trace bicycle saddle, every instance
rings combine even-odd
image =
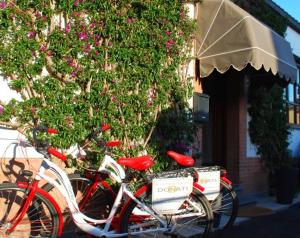
[[[193,158],[188,156],[177,153],[173,151],[167,151],[167,155],[173,159],[179,164],[186,167],[190,167],[194,165],[194,161],[195,162]]]
[[[149,156],[139,156],[139,157],[121,158],[120,157],[117,161],[117,163],[121,165],[126,166],[132,169],[141,171],[150,168],[153,164],[153,159]]]

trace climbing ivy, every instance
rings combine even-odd
[[[92,130],[104,123],[110,124],[113,129],[109,137],[123,140],[122,156],[136,155],[142,151],[155,152],[149,143],[158,120],[165,111],[175,107],[178,102],[184,102],[191,95],[191,85],[185,73],[185,67],[188,62],[191,35],[194,29],[194,23],[187,15],[187,10],[179,0],[99,0],[94,1],[80,0],[57,0],[53,1],[39,0],[0,0],[0,70],[10,87],[21,95],[22,100],[11,100],[8,104],[0,103],[5,108],[0,117],[2,124],[18,127],[40,123],[59,129],[59,135],[52,137],[52,143],[57,147],[66,148],[75,143],[82,143]]]
[[[283,87],[271,81],[265,81],[268,83],[262,83],[261,80],[252,79],[251,81],[249,93],[249,100],[250,106],[248,110],[251,120],[249,123],[249,131],[251,142],[255,144],[257,148],[257,152],[265,162],[266,167],[270,172],[274,173],[275,170],[288,165],[289,152],[288,147],[289,143],[288,139],[290,134],[289,126],[287,123],[287,114],[285,101],[283,95],[284,91]]]

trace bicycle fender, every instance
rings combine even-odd
[[[134,195],[137,199],[140,196],[149,189],[151,188],[152,184],[148,184],[146,185],[145,185],[138,189]],[[122,209],[120,213],[119,218],[116,220],[121,221],[122,221],[125,213],[128,208],[130,203],[132,202],[132,198],[130,198],[125,204]],[[120,231],[120,227],[118,225],[117,229],[118,228],[117,230]],[[120,223],[119,224],[120,226]]]
[[[227,184],[230,185],[232,185],[232,183],[229,179],[224,176],[222,176],[221,179],[223,181]]]
[[[152,184],[147,184],[138,189],[134,195],[137,198],[143,194],[144,193],[151,188]],[[130,198],[123,207],[120,213],[120,215],[118,219],[120,221],[122,221],[125,213],[129,206],[129,205],[132,201],[132,199]],[[195,182],[193,184],[193,188],[195,188],[201,192],[203,192],[205,190],[202,186]]]
[[[59,223],[58,236],[60,237],[62,233],[64,223],[62,213],[60,208],[58,204],[52,196],[48,193],[42,189],[41,188],[37,188],[36,191],[36,193],[38,193],[45,197],[51,202],[55,209],[57,213],[59,219]],[[29,187],[30,190],[32,186],[27,183],[29,182],[17,182],[17,185],[21,188],[25,188],[25,189]]]
[[[193,187],[196,188],[202,192],[206,189],[205,188],[196,182],[193,182]]]

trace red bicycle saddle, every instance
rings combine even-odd
[[[119,158],[117,161],[117,163],[121,165],[126,166],[132,169],[141,171],[150,168],[153,164],[153,159],[149,156],[138,156],[140,157],[123,158]]]
[[[167,151],[167,155],[172,158],[179,164],[183,166],[189,167],[194,165],[194,159],[188,156],[177,153],[173,151]]]

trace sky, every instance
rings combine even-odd
[[[300,22],[300,0],[273,0],[273,2],[274,2],[287,12],[298,21]]]

